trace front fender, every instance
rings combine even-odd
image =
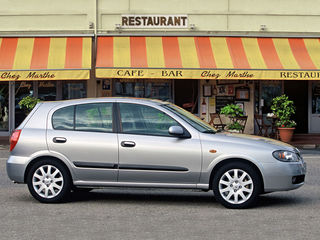
[[[254,158],[247,155],[241,154],[222,154],[214,158],[212,158],[207,164],[203,166],[200,182],[203,184],[210,184],[211,174],[215,168],[218,164],[223,162],[224,161],[235,160],[233,161],[239,160],[246,161],[256,166],[259,170],[264,181],[265,178],[263,172],[263,167],[261,163]]]

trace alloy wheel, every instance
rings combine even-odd
[[[219,191],[224,200],[232,204],[241,204],[247,201],[251,196],[253,192],[254,188],[253,180],[252,179],[250,175],[245,171],[241,169],[231,169],[227,171],[221,176],[221,177],[219,181]]]
[[[64,183],[64,179],[62,174],[60,170],[56,167],[52,165],[42,165],[35,171],[32,177],[32,185],[36,193],[40,196],[47,199],[53,198],[60,194],[60,193],[63,188]]]

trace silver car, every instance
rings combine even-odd
[[[206,191],[212,190],[216,199],[227,208],[247,208],[255,204],[259,194],[277,191],[284,191],[298,188],[304,184],[306,165],[297,149],[285,143],[271,139],[241,134],[219,132],[214,128],[188,112],[171,103],[154,100],[127,98],[99,98],[39,103],[11,136],[10,145],[11,154],[7,162],[7,172],[11,180],[18,183],[27,183],[31,195],[41,202],[48,203],[64,201],[70,192],[105,187],[133,187],[199,189]]]

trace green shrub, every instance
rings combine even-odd
[[[40,99],[34,98],[36,97],[27,96],[25,97],[18,103],[20,107],[20,109],[24,109],[28,111],[31,111],[36,105],[36,104],[40,102]]]
[[[277,118],[276,122],[276,126],[284,128],[291,128],[296,126],[296,122],[290,118],[295,114],[296,107],[295,109],[295,107],[293,101],[289,100],[288,98],[285,94],[280,96],[273,99],[271,109],[273,113]]]

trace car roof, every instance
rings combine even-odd
[[[171,103],[155,99],[140,98],[126,97],[101,97],[99,98],[85,98],[68,100],[54,101],[48,101],[42,102],[43,104],[47,105],[64,105],[81,104],[90,103],[109,102],[116,102],[135,103],[144,103],[150,105],[158,105],[169,104]]]

